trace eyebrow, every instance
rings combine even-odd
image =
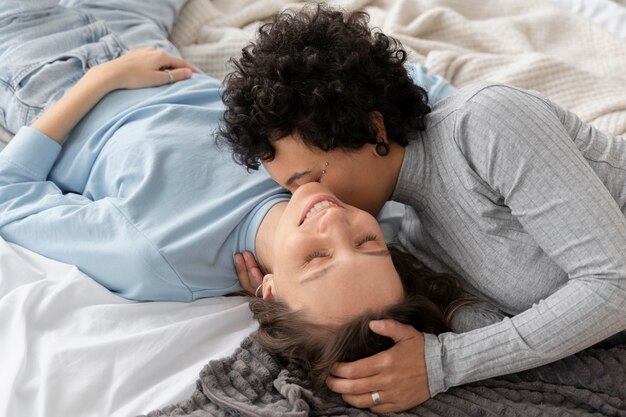
[[[307,171],[301,172],[293,174],[293,175],[286,180],[285,185],[288,187],[292,185],[295,181],[311,173],[311,171],[309,170]]]
[[[301,280],[301,283],[308,281],[314,280],[323,276],[330,270],[336,267],[337,263],[333,262],[332,264],[325,267],[321,269],[317,270],[306,276]],[[381,250],[370,252],[364,252],[363,255],[374,256],[390,256],[390,253],[388,249],[381,249]]]

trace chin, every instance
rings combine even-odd
[[[384,203],[382,204],[377,205],[373,206],[372,205],[368,206],[365,207],[369,207],[364,209],[364,211],[368,212],[370,215],[376,218],[382,209],[384,205]]]

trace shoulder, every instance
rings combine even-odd
[[[552,104],[539,93],[499,83],[483,81],[464,86],[455,94],[434,109],[431,118],[427,119],[428,135],[439,139],[439,149],[445,148],[446,156],[451,170],[468,182],[464,186],[471,187],[476,178],[493,185],[495,174],[510,165],[510,158],[517,159],[537,147],[535,142],[545,136],[544,132],[557,128],[560,122]]]
[[[433,107],[433,111],[427,116],[427,126],[432,131],[453,129],[457,133],[462,133],[466,134],[476,129],[481,130],[495,121],[509,120],[513,114],[518,120],[527,119],[529,114],[536,111],[544,112],[552,107],[547,99],[537,92],[491,81],[481,81],[464,86],[458,90],[454,94],[443,100]],[[460,128],[463,132],[457,132]]]
[[[443,125],[447,126],[447,130],[458,146],[464,149],[468,146],[476,146],[508,138],[512,139],[519,138],[519,134],[529,129],[536,129],[547,124],[555,125],[560,122],[554,104],[537,92],[499,83],[482,81],[463,87],[445,103],[440,107],[435,107],[432,120],[434,126],[439,122],[447,120]]]
[[[478,114],[485,113],[497,113],[505,110],[530,104],[543,106],[550,102],[546,98],[536,91],[528,90],[509,85],[490,81],[480,81],[462,87],[445,102],[443,104],[449,111],[460,110],[471,111]]]

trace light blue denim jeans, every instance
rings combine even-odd
[[[2,0],[0,15],[0,123],[9,131],[14,133],[22,126],[30,124],[82,76],[88,68],[119,56],[129,49],[152,46],[166,50],[172,54],[179,55],[175,47],[166,39],[184,0]]]

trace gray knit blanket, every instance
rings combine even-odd
[[[590,349],[546,366],[523,372],[482,381],[451,389],[398,416],[456,417],[489,416],[626,416],[626,345],[623,334],[611,347]],[[207,417],[256,416],[260,417],[353,416],[378,416],[373,413],[348,406],[335,394],[327,391],[317,395],[307,388],[298,370],[284,368],[256,342],[255,336],[251,335],[245,339],[232,356],[210,362],[202,369],[193,395],[182,402],[148,413],[148,417],[182,416]]]

